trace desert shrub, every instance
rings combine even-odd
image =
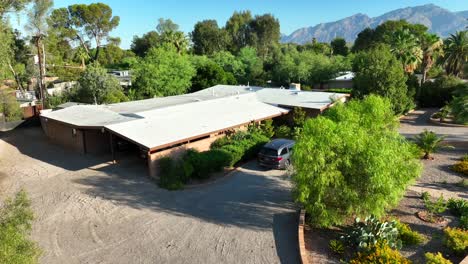
[[[329,247],[331,251],[337,254],[343,254],[344,252],[345,247],[342,241],[333,239],[329,243]]]
[[[399,221],[396,221],[396,227],[398,231],[398,237],[402,242],[403,246],[416,245],[421,244],[425,239],[425,237],[421,234],[417,232],[412,230],[408,225]]]
[[[349,217],[373,215],[382,216],[386,210],[398,204],[412,180],[420,175],[421,167],[415,145],[405,140],[396,129],[397,123],[391,105],[387,100],[377,96],[372,95],[363,100],[353,100],[346,104],[340,104],[330,109],[323,115],[306,121],[301,135],[297,137],[292,159],[295,169],[293,176],[294,185],[294,197],[297,202],[303,205],[311,217],[310,221],[313,225],[325,227],[335,224],[340,224]]]
[[[399,251],[391,248],[388,244],[379,243],[375,245],[368,248],[368,250],[357,253],[356,257],[352,259],[349,263],[352,264],[375,263],[396,264],[411,264],[412,262],[401,255]]]
[[[229,164],[230,160],[230,156],[226,151],[216,149],[203,152],[199,152],[192,149],[188,150],[183,159],[185,164],[186,163],[190,164],[193,169],[189,175],[186,176],[193,178],[203,179],[209,177],[211,173],[220,171]]]
[[[182,189],[186,181],[185,171],[182,161],[174,160],[168,157],[164,157],[159,160],[160,177],[159,182],[159,186],[166,189],[171,190],[175,190]]]
[[[21,120],[23,116],[23,113],[21,108],[20,105],[16,99],[14,92],[8,89],[2,89],[4,90],[0,90],[0,113],[2,117],[1,117],[0,121],[3,121],[3,117],[7,122],[11,121],[14,121]]]
[[[465,175],[468,175],[468,160],[461,160],[451,167],[451,168],[453,171],[461,173]]]
[[[451,111],[453,116],[454,116],[454,121],[457,123],[464,124],[468,124],[468,84],[466,83],[457,88],[454,92],[454,98],[450,104]]]
[[[292,130],[289,126],[285,125],[280,125],[282,126],[277,127],[275,131],[275,137],[278,138],[291,138],[292,136]]]
[[[423,132],[415,136],[415,141],[416,143],[424,154],[424,159],[430,159],[431,157],[430,155],[435,152],[442,148],[447,147],[449,147],[447,145],[442,142],[446,138],[443,136],[438,136],[435,132],[426,130],[423,131]]]
[[[34,218],[32,210],[30,208],[31,203],[27,196],[26,192],[20,190],[13,199],[7,199],[0,210],[0,263],[37,263],[41,252],[35,242],[31,241],[28,237],[31,230],[31,223]]]
[[[468,230],[464,230],[459,228],[454,228],[448,227],[444,229],[444,245],[457,254],[462,255],[468,253],[467,251],[468,247]]]
[[[428,217],[431,222],[435,221],[435,217],[442,213],[446,211],[447,207],[447,203],[444,199],[442,194],[438,199],[434,200],[432,200],[430,196],[427,196],[423,197],[424,203],[425,206],[428,212]]]
[[[468,214],[467,214],[460,216],[460,223],[459,227],[464,230],[468,230]]]
[[[359,217],[355,219],[355,223],[346,231],[346,235],[341,238],[347,242],[347,243],[354,247],[356,247],[360,250],[365,250],[378,244],[378,243],[387,245],[392,248],[400,249],[402,244],[399,235],[396,221],[381,221],[374,216],[369,216],[362,222]]]
[[[436,254],[431,253],[427,252],[428,253],[425,253],[426,264],[452,264],[452,262],[444,258],[440,252],[439,252]]]
[[[468,201],[463,199],[458,199],[450,198],[448,201],[447,205],[450,210],[451,213],[458,217],[460,217],[463,215],[468,215]]]
[[[226,136],[224,137],[219,138],[212,143],[210,147],[213,149],[214,148],[219,148],[230,143],[230,141],[229,137]]]
[[[463,85],[459,79],[455,77],[451,76],[443,76],[436,79],[434,82],[428,81],[422,84],[420,90],[418,100],[421,107],[441,107],[449,103],[452,99],[452,95],[457,88],[461,85]]]

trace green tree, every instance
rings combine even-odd
[[[250,45],[256,48],[258,55],[262,58],[263,62],[271,53],[272,47],[278,44],[280,39],[280,25],[278,20],[273,15],[269,14],[262,15],[257,15],[250,23],[250,35],[249,39]]]
[[[233,54],[237,54],[241,48],[245,47],[250,44],[250,24],[253,19],[250,11],[243,11],[239,12],[234,12],[232,16],[227,20],[225,28],[230,38],[230,42],[229,49]]]
[[[31,230],[31,222],[33,221],[34,217],[31,207],[31,203],[24,191],[20,191],[15,195],[14,199],[8,199],[5,201],[0,209],[0,263],[20,263],[29,264],[38,263],[39,257],[41,255],[41,251],[35,242],[31,241],[28,237]]]
[[[231,85],[236,84],[236,80],[233,75],[229,72],[225,72],[223,68],[211,60],[205,57],[197,57],[192,58],[193,64],[196,69],[196,75],[192,78],[191,82],[192,82],[191,92],[199,91],[200,90],[220,84],[224,84]]]
[[[264,83],[262,76],[264,72],[263,69],[263,64],[261,59],[257,55],[256,49],[251,47],[245,47],[240,50],[237,58],[241,61],[244,66],[244,71],[245,75],[239,77],[238,82],[245,85],[250,84],[259,85]]]
[[[376,94],[388,98],[392,104],[395,114],[401,114],[411,109],[414,104],[405,83],[407,79],[402,65],[390,51],[388,46],[380,44],[368,51],[358,53],[355,58],[353,64],[353,71],[355,72],[353,92],[353,95],[360,99],[369,94]]]
[[[191,78],[195,75],[196,71],[191,64],[187,55],[182,54],[178,54],[177,50],[171,45],[167,45],[159,48],[151,48],[145,58],[140,61],[135,67],[133,72],[135,89],[141,97],[156,97],[182,94],[187,92],[191,86]]]
[[[137,56],[144,57],[148,51],[152,48],[158,47],[160,44],[161,40],[159,35],[158,32],[154,31],[150,31],[142,35],[142,37],[134,36],[131,45],[131,49]]]
[[[4,122],[14,121],[21,120],[22,116],[22,111],[19,104],[16,99],[15,92],[14,90],[5,89],[1,89],[0,92],[0,113],[2,114],[1,121]]]
[[[183,32],[178,30],[179,26],[171,21],[170,19],[166,19],[160,18],[159,23],[156,27],[156,31],[160,34],[160,45],[170,44],[174,46],[179,54],[185,53],[187,51],[189,43],[188,39]]]
[[[43,40],[47,30],[47,26],[46,19],[50,12],[53,4],[53,0],[33,0],[33,6],[28,13],[28,24],[24,27],[32,34],[32,39],[36,48],[39,66],[39,89],[40,97],[42,101],[42,105],[45,106],[45,102],[47,95],[44,78],[45,76],[45,63],[43,60],[44,53]]]
[[[69,6],[66,8],[55,9],[52,13],[48,22],[50,27],[58,31],[63,38],[71,41],[78,40],[83,48],[87,51],[89,56],[91,57],[88,46],[89,44],[88,39],[95,42],[95,47],[96,51],[93,57],[94,60],[97,60],[101,46],[104,40],[108,38],[111,31],[118,26],[120,19],[118,16],[113,16],[111,7],[103,3],[93,3],[88,5],[84,4],[77,4]]]
[[[373,44],[375,31],[373,29],[369,28],[365,28],[364,30],[359,33],[358,33],[357,37],[354,42],[352,49],[353,52],[357,52],[369,49]]]
[[[11,12],[18,12],[24,9],[25,6],[33,0],[2,0],[0,3],[0,19],[2,19],[6,13]]]
[[[216,20],[204,20],[195,24],[194,29],[191,34],[191,38],[193,43],[193,49],[195,54],[202,55],[212,55],[213,53],[225,50],[228,42],[227,34],[224,30],[219,28]]]
[[[451,34],[449,38],[446,39],[444,43],[445,59],[444,63],[447,74],[452,74],[458,77],[462,73],[465,66],[468,60],[468,31],[461,31]]]
[[[385,211],[397,205],[411,181],[420,175],[421,169],[414,145],[406,141],[396,130],[397,122],[394,116],[390,102],[377,96],[369,96],[362,100],[353,100],[345,105],[341,103],[330,109],[323,115],[306,121],[302,132],[297,139],[292,159],[295,171],[293,178],[295,184],[294,195],[296,201],[302,204],[309,214],[312,224],[325,227],[342,223],[353,216],[366,216],[372,214],[379,216],[383,215]]]
[[[420,41],[422,50],[423,51],[422,66],[423,75],[422,80],[423,84],[426,81],[428,73],[434,64],[443,54],[443,41],[436,34],[432,34],[426,33]]]
[[[79,79],[74,97],[78,102],[99,104],[108,103],[114,103],[127,101],[119,82],[115,77],[107,73],[105,69],[99,66],[100,65],[96,63],[88,66]]]
[[[227,72],[229,72],[233,74],[236,80],[241,80],[245,75],[245,66],[243,62],[237,57],[233,55],[228,51],[222,51],[215,53],[212,57],[213,62],[214,62],[221,67]]]
[[[332,40],[330,44],[332,48],[333,52],[334,53],[332,54],[345,56],[349,53],[349,49],[344,38],[334,38],[336,39]]]
[[[391,47],[391,51],[395,56],[399,60],[403,63],[403,67],[406,73],[413,73],[416,68],[421,64],[423,57],[423,52],[419,44],[419,39],[414,35],[407,29],[399,30],[393,33],[390,43]]]
[[[463,85],[459,85],[455,90],[453,94],[454,94],[454,96],[453,100],[450,104],[451,111],[454,117],[455,122],[467,125],[468,123],[468,84],[464,83]]]

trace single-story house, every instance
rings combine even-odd
[[[323,88],[321,89],[341,88],[353,88],[353,81],[355,74],[355,73],[350,71],[346,71],[339,74],[340,75],[336,77],[332,79],[331,79],[322,85],[318,84],[314,86],[314,89],[318,89]]]
[[[189,148],[194,148],[200,151],[208,150],[212,142],[221,137],[228,131],[244,127],[251,123],[286,115],[295,107],[301,107],[311,116],[317,115],[329,107],[337,100],[346,100],[347,95],[341,94],[270,88],[240,86],[218,85],[194,93],[105,105],[73,105],[60,110],[41,113],[41,122],[44,132],[51,140],[84,153],[114,153],[119,141],[125,141],[138,147],[140,151],[146,158],[150,176],[155,176],[157,168],[157,159],[163,156],[176,156]]]

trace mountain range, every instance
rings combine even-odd
[[[408,7],[394,10],[377,17],[372,18],[365,14],[359,13],[337,21],[327,23],[323,23],[310,27],[301,28],[288,35],[282,35],[281,41],[284,43],[294,43],[303,44],[309,42],[314,38],[321,42],[329,42],[337,37],[342,37],[348,42],[354,42],[358,34],[367,27],[374,28],[386,21],[391,20],[399,20],[403,19],[414,24],[418,23],[427,26],[430,32],[438,34],[442,37],[446,37],[450,34],[464,29],[468,26],[468,11],[452,12],[448,10],[432,4],[422,5],[423,6]]]

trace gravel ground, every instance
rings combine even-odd
[[[254,162],[246,164],[230,176],[208,185],[181,191],[171,192],[159,188],[147,178],[144,164],[135,164],[129,161],[114,165],[104,162],[97,157],[80,155],[48,143],[39,128],[18,129],[13,133],[0,134],[0,194],[2,198],[24,187],[31,198],[36,217],[31,237],[44,249],[40,263],[298,263],[297,234],[297,210],[291,200],[289,179],[281,171],[261,171]]]

